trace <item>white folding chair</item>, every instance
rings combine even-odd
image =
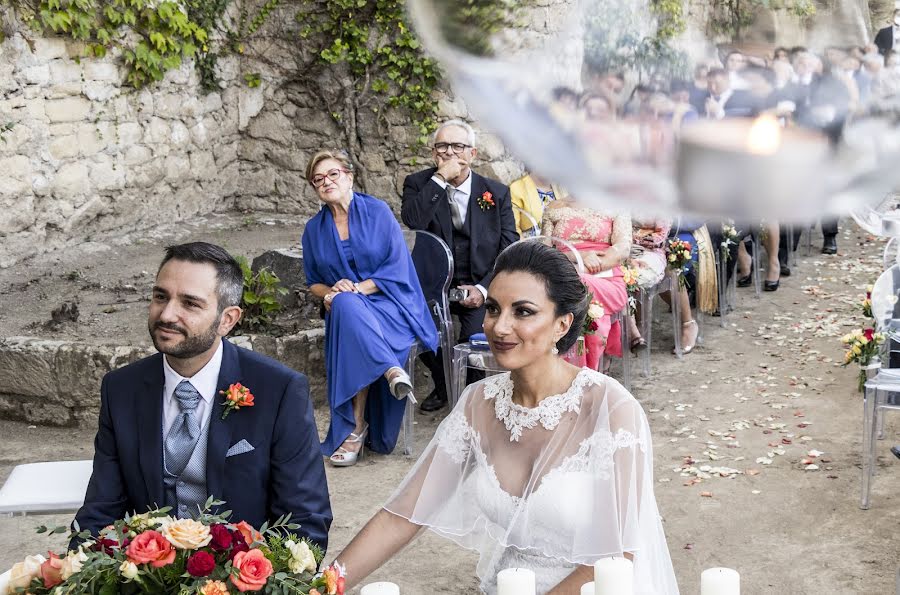
[[[540,236],[540,223],[527,211],[515,205],[513,207],[514,214],[516,215],[517,223],[522,230],[520,234],[522,239]],[[525,218],[531,226],[527,228],[520,223],[521,218]]]
[[[0,516],[20,516],[40,514],[74,513],[82,506],[92,471],[92,460],[78,460],[76,461],[60,461],[25,464],[16,466],[0,490]]]

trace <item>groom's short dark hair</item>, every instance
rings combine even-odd
[[[192,242],[183,244],[165,247],[165,254],[158,271],[170,260],[176,260],[211,265],[216,269],[217,277],[217,285],[216,290],[218,302],[218,309],[220,313],[227,307],[240,306],[243,293],[243,274],[239,263],[223,248],[217,245],[205,242]]]

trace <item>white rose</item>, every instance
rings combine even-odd
[[[126,560],[120,565],[119,570],[120,574],[127,580],[133,580],[138,574],[138,569],[136,565],[132,561]]]
[[[33,578],[39,575],[41,565],[45,560],[41,555],[35,556],[28,556],[21,562],[15,564],[9,572],[9,581],[7,587],[7,594],[14,594],[18,588],[24,589],[29,586]]]
[[[195,520],[187,518],[188,519],[179,519],[166,524],[162,527],[161,532],[177,549],[194,550],[207,545],[211,540],[211,536],[209,527]]]
[[[306,542],[302,541],[298,544],[291,540],[287,540],[284,544],[287,549],[291,552],[292,559],[289,563],[289,568],[291,572],[298,574],[306,571],[313,572],[316,570],[317,564],[313,553]]]
[[[61,576],[63,580],[68,580],[72,575],[81,571],[83,564],[88,558],[86,554],[80,549],[78,550],[69,552],[63,562],[61,569]]]
[[[605,312],[603,308],[600,304],[592,303],[589,307],[588,314],[592,319],[596,319],[600,318],[604,316]]]

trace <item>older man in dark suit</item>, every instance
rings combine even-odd
[[[270,359],[222,340],[240,319],[243,279],[239,265],[222,247],[198,242],[168,247],[153,288],[149,312],[149,333],[159,353],[107,374],[102,381],[99,426],[96,438],[93,470],[84,504],[75,517],[80,529],[96,532],[126,514],[169,505],[178,518],[196,517],[209,496],[225,501],[234,522],[245,521],[256,527],[287,514],[300,527],[298,533],[325,548],[332,516],[326,480],[306,377]],[[237,407],[227,396],[238,383],[250,391],[254,398]]]
[[[466,341],[472,334],[481,332],[484,318],[484,300],[491,280],[494,262],[501,251],[519,238],[516,228],[508,187],[498,181],[483,177],[470,169],[477,154],[474,129],[462,120],[451,120],[441,125],[435,133],[432,153],[436,166],[407,176],[404,183],[401,212],[402,221],[411,229],[428,231],[442,238],[451,249],[454,259],[454,287],[465,295],[451,306],[451,310],[460,320],[459,341]],[[422,411],[435,411],[447,404],[447,388],[444,384],[441,357],[426,353],[421,358],[431,372],[436,388],[421,404]]]

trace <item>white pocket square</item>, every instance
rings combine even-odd
[[[229,457],[246,453],[254,450],[254,448],[246,439],[242,439],[240,442],[236,443],[229,448],[226,454],[226,458]]]

